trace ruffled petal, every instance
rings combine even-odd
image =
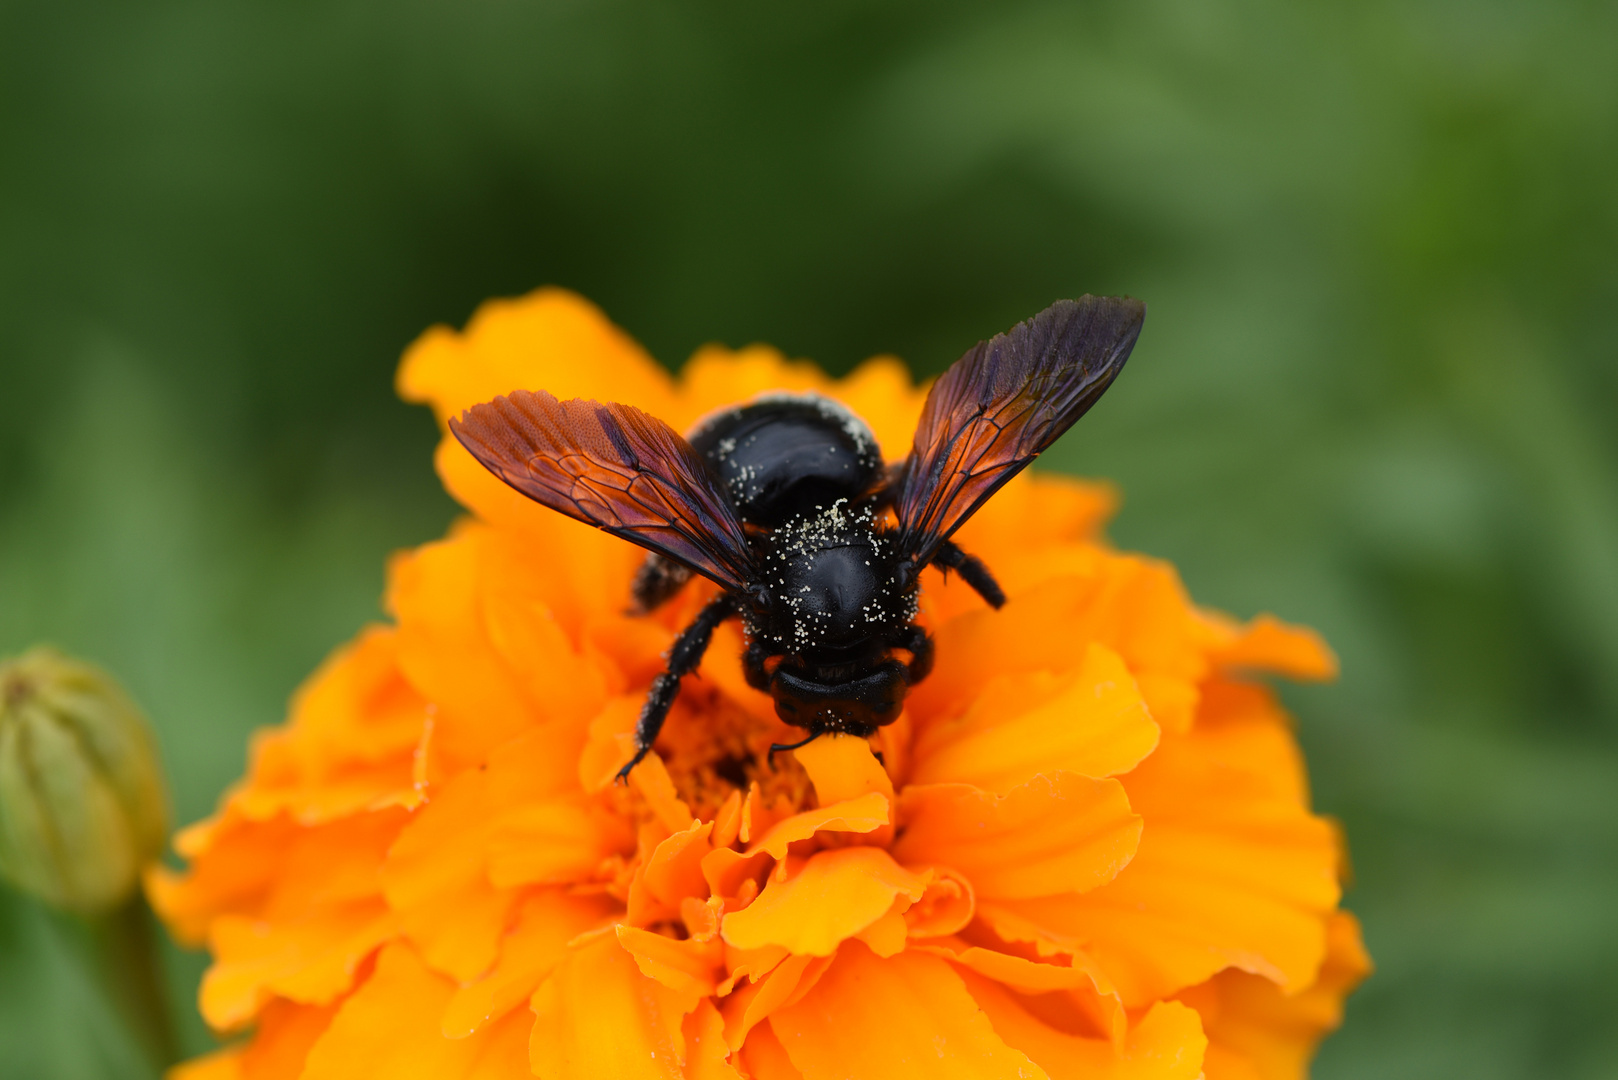
[[[899,813],[902,834],[894,847],[895,857],[908,864],[936,864],[954,869],[970,880],[979,899],[1020,898],[1087,890],[1109,881],[1130,861],[1141,839],[1141,819],[1132,812],[1123,787],[1114,779],[1097,780],[1067,773],[1037,777],[1000,796],[960,783],[908,787],[901,795]]]
[[[1243,627],[1231,629],[1231,641],[1212,652],[1212,659],[1222,667],[1253,669],[1277,673],[1296,680],[1317,681],[1335,679],[1339,670],[1338,658],[1320,635],[1311,629],[1286,623],[1268,614],[1257,617]]]
[[[909,952],[881,960],[859,943],[846,945],[813,989],[798,1002],[774,1011],[768,1023],[795,1067],[808,1080],[906,1080],[944,1080],[948,1078],[1042,1080],[1047,1075],[1024,1054],[1001,1039],[949,964],[935,957]]]
[[[614,851],[625,850],[632,842],[626,825],[581,804],[582,796],[566,794],[577,781],[568,763],[553,752],[552,739],[541,729],[495,750],[486,769],[464,771],[447,784],[417,813],[390,849],[381,875],[389,905],[399,914],[401,931],[419,948],[430,966],[464,983],[477,977],[495,962],[498,944],[518,895],[516,886],[575,880]]]
[[[909,706],[917,715],[948,719],[978,699],[991,680],[1002,675],[1043,671],[1065,675],[1081,665],[1088,652],[1078,644],[1098,641],[1123,659],[1157,723],[1171,732],[1189,728],[1197,699],[1196,687],[1209,671],[1204,647],[1217,637],[1192,606],[1171,566],[1137,556],[1113,554],[1097,547],[1076,545],[1063,549],[1029,547],[995,554],[990,569],[1017,565],[1020,559],[1031,560],[1029,586],[1009,593],[1009,602],[997,612],[980,606],[942,624],[937,633],[937,656],[949,658],[912,692]]]
[[[209,943],[216,961],[204,976],[198,1001],[204,1018],[217,1030],[231,1030],[245,1025],[274,994],[301,1003],[325,1004],[350,988],[361,961],[397,932],[396,917],[380,900],[323,908],[300,919],[272,923],[228,915],[214,920]]]
[[[854,799],[877,792],[889,800],[895,794],[892,780],[873,754],[867,739],[836,733],[822,736],[793,752],[797,760],[809,775],[819,802],[823,805]]]
[[[1055,1028],[1035,1016],[1013,994],[991,980],[969,975],[965,980],[975,1000],[991,1020],[997,1033],[1040,1065],[1053,1080],[1201,1080],[1207,1043],[1197,1012],[1176,1002],[1155,1004],[1115,1045],[1112,1040],[1075,1034]]]
[[[839,944],[884,917],[900,896],[913,903],[923,896],[927,880],[901,867],[885,850],[869,847],[853,847],[821,852],[809,859],[797,874],[783,881],[772,880],[750,906],[725,916],[721,932],[726,942],[739,949],[755,949],[776,944],[798,955],[827,956],[836,951]]]
[[[1308,1064],[1320,1039],[1341,1024],[1344,999],[1372,968],[1363,946],[1357,920],[1347,911],[1337,911],[1329,919],[1327,956],[1314,985],[1289,997],[1271,981],[1240,971],[1224,971],[1202,986],[1186,991],[1182,999],[1201,1013],[1210,1041],[1208,1080],[1224,1080],[1247,1073],[1261,1080],[1306,1080]]]
[[[751,1030],[744,1047],[737,1056],[750,1076],[757,1080],[803,1080],[803,1075],[792,1063],[785,1049],[768,1024],[761,1024]],[[215,1080],[211,1076],[202,1080]]]
[[[309,1052],[302,1080],[350,1080],[357,1076],[383,1076],[396,1080],[457,1080],[495,1072],[489,1065],[510,1059],[510,1048],[526,1037],[526,1017],[494,1026],[469,1038],[451,1041],[440,1034],[438,1018],[453,992],[452,984],[431,972],[407,945],[390,945],[380,952],[372,978],[342,1004],[331,1023]]]
[[[686,1080],[745,1080],[730,1062],[732,1054],[723,1034],[723,1019],[710,999],[703,999],[685,1019],[683,1026],[687,1049]]]
[[[462,333],[440,325],[429,330],[407,349],[398,371],[397,388],[403,400],[430,404],[441,423],[475,404],[518,389],[546,389],[561,399],[580,397],[627,402],[657,414],[671,405],[672,379],[630,336],[612,324],[594,304],[567,290],[547,286],[516,299],[491,300],[480,306]]]
[[[459,764],[478,764],[491,747],[519,735],[539,715],[533,703],[527,700],[520,680],[510,671],[488,641],[477,595],[477,526],[458,527],[451,538],[395,557],[390,565],[387,605],[399,623],[399,664],[413,686],[435,706],[435,750]]]
[[[673,990],[706,998],[714,993],[722,976],[723,946],[717,940],[701,941],[674,938],[620,923],[615,930],[620,945],[633,956],[642,974]]]
[[[535,1017],[530,1043],[530,1061],[533,1072],[546,1080],[596,1080],[609,1076],[621,1080],[682,1080],[687,1047],[682,1023],[701,998],[698,994],[672,990],[641,973],[633,957],[620,946],[615,936],[607,935],[581,945],[571,952],[534,994],[531,1004]]]
[[[277,999],[269,1003],[257,1018],[255,1035],[251,1042],[238,1044],[172,1068],[166,1073],[167,1080],[278,1080],[301,1075],[312,1044],[324,1033],[337,1009],[336,1005],[308,1006]]]
[[[387,803],[414,804],[413,752],[421,740],[428,713],[427,704],[402,677],[398,669],[396,633],[390,628],[372,627],[327,659],[295,695],[288,725],[255,735],[247,781],[232,793],[225,804],[246,819],[264,821],[284,812],[304,825],[318,824]]]
[[[512,928],[500,943],[498,962],[484,977],[458,987],[446,1005],[441,1018],[442,1034],[450,1039],[464,1038],[505,1015],[511,1009],[530,998],[537,987],[566,954],[566,947],[574,937],[602,925],[608,918],[611,905],[602,897],[574,896],[549,889],[525,901]]]
[[[1063,770],[1090,777],[1105,777],[1130,770],[1155,748],[1160,733],[1131,674],[1118,655],[1099,643],[1090,643],[1081,666],[1065,676],[1039,671],[993,678],[963,716],[923,727],[916,738],[910,782],[914,784],[953,782],[972,784],[989,791],[1006,792],[1035,776]]]
[[[1147,823],[1136,858],[1112,883],[1081,895],[987,902],[980,891],[979,914],[1001,937],[1060,951],[1086,950],[1116,984],[1127,1006],[1140,1007],[1202,981],[1229,965],[1261,975],[1292,991],[1311,984],[1324,955],[1326,917],[1339,898],[1333,830],[1259,776],[1210,759],[1202,750],[1209,740],[1199,732],[1167,741],[1125,781],[1131,801]]]

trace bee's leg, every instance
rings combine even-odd
[[[654,552],[648,554],[634,577],[631,587],[634,614],[646,614],[660,606],[675,595],[691,579],[692,571],[684,565]]]
[[[1005,594],[983,562],[974,556],[966,553],[951,541],[946,540],[932,560],[932,565],[948,570],[954,570],[959,573],[963,581],[976,591],[990,606],[997,609],[1003,606],[1006,600]]]
[[[913,655],[906,669],[906,682],[911,686],[925,679],[932,669],[934,658],[934,642],[921,626],[912,624],[906,628],[896,646],[907,650]]]
[[[768,693],[771,679],[770,673],[765,669],[765,661],[771,654],[762,642],[754,640],[748,643],[742,658],[744,677],[750,687]]]
[[[624,781],[630,772],[649,752],[678,693],[682,676],[696,669],[709,645],[714,629],[722,622],[736,613],[736,601],[729,593],[721,593],[708,603],[689,626],[677,637],[669,652],[667,670],[654,679],[636,727],[637,754],[615,775],[618,781]]]

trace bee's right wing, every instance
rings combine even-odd
[[[1057,439],[1095,403],[1123,367],[1141,330],[1146,306],[1135,299],[1087,296],[1060,301],[1014,328],[974,347],[936,381],[926,400],[911,451],[898,480],[895,509],[900,525],[899,548],[905,557],[925,566],[946,539],[1003,485]]]
[[[739,517],[707,463],[688,442],[665,423],[631,406],[580,399],[560,401],[546,392],[517,391],[476,406],[449,422],[452,433],[486,468],[519,492],[550,508],[680,562],[729,589],[743,589],[757,578],[754,558]]]

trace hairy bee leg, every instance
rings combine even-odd
[[[649,613],[673,597],[692,578],[692,572],[688,567],[651,551],[638,569],[631,585],[633,611],[637,614]]]
[[[934,642],[922,627],[912,624],[906,628],[896,646],[911,651],[912,657],[906,668],[906,682],[911,686],[925,679],[932,669],[934,660]]]
[[[692,623],[681,632],[670,649],[667,670],[654,679],[636,727],[637,750],[634,756],[615,776],[616,781],[623,782],[634,767],[648,754],[679,691],[681,678],[696,668],[710,644],[713,632],[719,624],[736,613],[736,600],[729,594],[721,593],[707,604]]]
[[[998,609],[1006,602],[1005,594],[983,562],[976,557],[965,552],[951,541],[944,541],[931,563],[945,570],[953,570],[992,607]]]

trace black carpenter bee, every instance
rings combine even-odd
[[[638,609],[647,612],[674,595],[694,571],[723,588],[674,642],[665,672],[654,680],[636,728],[637,752],[617,775],[622,780],[651,749],[685,675],[698,665],[719,623],[739,615],[747,631],[743,667],[749,684],[772,695],[780,719],[809,732],[804,741],[770,750],[793,749],[829,732],[868,736],[898,717],[908,689],[933,667],[933,642],[916,622],[920,569],[929,565],[955,571],[994,608],[1006,599],[988,569],[949,538],[990,496],[1058,438],[1094,404],[1121,370],[1140,332],[1146,308],[1138,300],[1087,296],[1063,301],[965,353],[930,389],[908,458],[888,468],[867,425],[842,405],[817,395],[775,394],[713,414],[684,439],[663,422],[631,406],[518,391],[474,407],[449,424],[459,441],[497,477],[543,505],[651,550],[631,589]]]

